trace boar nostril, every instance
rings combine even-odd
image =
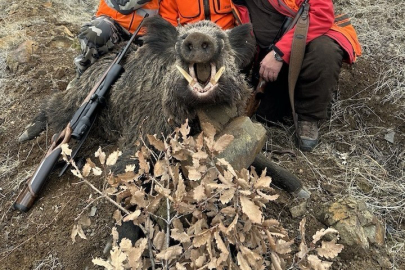
[[[191,51],[193,50],[193,44],[192,43],[188,43],[184,45],[190,50],[188,51]]]
[[[201,46],[203,49],[207,49],[209,45],[208,44],[207,42],[203,42]]]

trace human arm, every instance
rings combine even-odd
[[[326,33],[330,29],[333,24],[334,20],[334,12],[332,0],[309,0],[309,25],[307,37],[306,42],[307,44],[314,39]],[[274,49],[283,59],[288,64],[290,60],[291,48],[295,27],[294,27],[281,37],[279,41],[275,44]],[[301,4],[302,0],[296,0],[297,4]]]
[[[177,27],[178,25],[178,11],[177,2],[174,0],[161,0],[159,10],[159,15],[170,23],[174,26]]]
[[[276,80],[281,69],[283,64],[283,62],[276,59],[274,53],[275,53],[274,49],[267,54],[261,62],[260,64],[260,68],[259,73],[261,77],[262,78],[266,81],[274,82]]]

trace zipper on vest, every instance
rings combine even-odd
[[[211,20],[210,7],[209,0],[203,0],[204,11],[205,19],[207,20]]]
[[[135,11],[134,13],[133,11],[131,21],[128,28],[128,31],[131,32],[131,28],[134,20],[135,15]]]

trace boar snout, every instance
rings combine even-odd
[[[191,63],[205,63],[210,62],[215,54],[217,48],[215,40],[211,37],[201,33],[190,33],[183,42],[181,46],[181,53],[185,60]]]

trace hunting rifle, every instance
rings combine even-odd
[[[105,104],[105,95],[124,70],[120,64],[138,33],[143,23],[145,18],[150,15],[146,14],[124,48],[118,53],[116,57],[102,76],[89,93],[78,110],[74,114],[72,118],[64,130],[61,131],[57,137],[52,138],[52,143],[32,177],[28,178],[26,186],[18,196],[14,204],[14,208],[23,212],[27,212],[35,202],[35,200],[46,181],[53,168],[57,162],[62,151],[61,145],[69,142],[72,138],[78,141],[77,147],[72,153],[70,160],[74,158],[89,133],[101,105]],[[69,166],[68,161],[58,176],[61,176]]]
[[[258,81],[258,82],[247,104],[246,113],[248,117],[251,117],[257,110],[264,95],[264,91],[267,84],[267,82],[259,75],[259,71],[257,66],[253,69],[252,80],[253,82]],[[266,50],[266,54],[272,50],[274,45],[283,35],[294,27],[297,23],[303,13],[305,8],[308,8],[308,0],[305,0],[301,5],[296,14],[294,18],[290,17],[286,17],[286,18],[273,40]],[[256,66],[259,63],[255,63]]]

